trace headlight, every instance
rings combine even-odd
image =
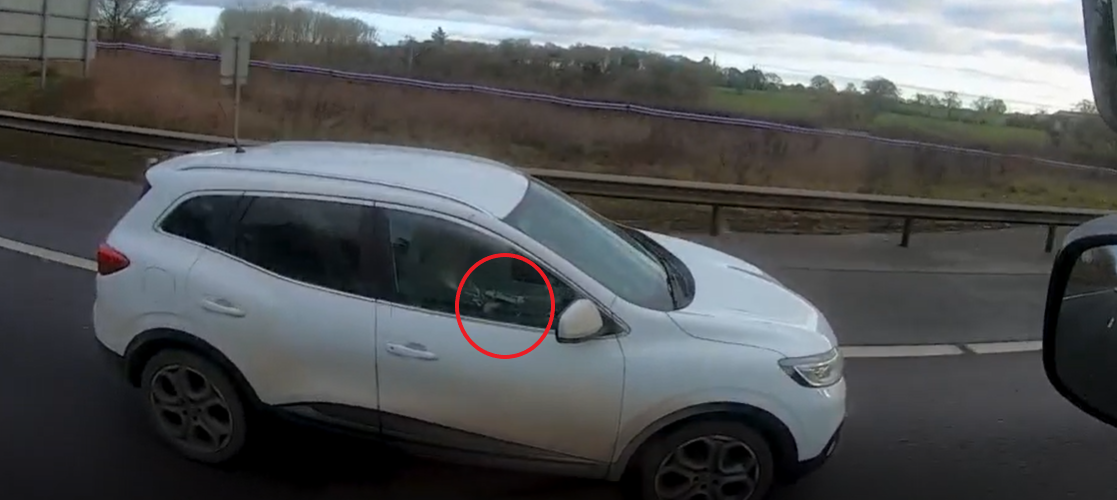
[[[806,387],[818,388],[831,386],[840,381],[843,375],[844,360],[839,350],[835,348],[824,353],[810,356],[780,359],[779,364],[782,369],[797,382]]]

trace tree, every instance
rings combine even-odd
[[[835,92],[836,88],[832,81],[827,77],[820,75],[813,76],[810,81],[810,88],[814,90],[829,92]]]
[[[842,92],[848,94],[859,94],[860,92],[856,85],[852,83],[848,83],[845,87]]]
[[[641,65],[639,54],[631,50],[626,50],[620,55],[619,64],[624,68],[634,70],[638,70]]]
[[[1007,106],[1005,102],[1001,99],[993,99],[986,111],[995,114],[1005,114],[1007,111]]]
[[[377,32],[374,27],[356,18],[345,18],[326,13],[303,8],[292,9],[282,6],[256,9],[232,8],[224,9],[218,17],[213,30],[215,38],[224,38],[236,33],[250,33],[254,42],[301,44],[311,44],[331,46],[374,45],[377,41]]]
[[[448,37],[445,31],[439,26],[431,35],[431,41],[435,44],[439,46],[445,46],[448,40]]]
[[[209,39],[209,35],[206,30],[198,28],[186,28],[177,32],[174,38],[183,42],[189,45],[195,44]]]
[[[774,73],[765,73],[764,78],[766,82],[765,89],[773,90],[777,90],[783,87],[784,83],[781,77]]]
[[[897,86],[888,79],[881,77],[875,77],[864,82],[863,85],[865,95],[886,100],[899,100],[901,93]]]
[[[929,94],[924,94],[920,93],[915,95],[912,101],[916,104],[929,107],[943,107],[943,100],[937,96]]]
[[[99,0],[97,7],[98,22],[101,33],[100,37],[107,41],[135,41],[151,37],[166,30],[169,24],[167,20],[169,0]]]
[[[993,98],[986,96],[981,96],[973,101],[972,106],[976,111],[984,113],[1001,114],[1005,113],[1007,111],[1007,107],[1003,100]]]
[[[741,84],[742,88],[752,90],[766,90],[769,86],[769,82],[765,73],[755,66],[743,72],[741,76],[742,81]]]
[[[952,118],[952,111],[961,107],[961,100],[958,93],[954,91],[946,91],[944,95],[942,103],[947,111],[947,119]]]
[[[1097,114],[1097,109],[1095,104],[1092,100],[1084,99],[1074,104],[1073,110],[1077,112],[1082,113]]]

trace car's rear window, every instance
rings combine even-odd
[[[171,213],[162,220],[160,226],[163,231],[208,246],[225,250],[226,244],[222,242],[222,234],[228,227],[228,223],[240,197],[239,195],[201,195],[189,199],[176,206]]]

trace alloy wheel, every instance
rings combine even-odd
[[[703,436],[686,442],[667,455],[657,469],[654,482],[656,495],[662,500],[747,500],[752,498],[760,478],[760,466],[755,452],[746,444],[740,440],[724,436]]]
[[[158,426],[181,447],[200,453],[217,453],[228,445],[233,435],[233,419],[228,403],[223,395],[204,374],[195,369],[181,365],[164,366],[152,376],[149,398]]]

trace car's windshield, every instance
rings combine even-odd
[[[665,269],[655,257],[616,226],[580,203],[551,187],[538,181],[531,181],[522,201],[505,217],[504,221],[550,249],[628,302],[644,307],[659,310],[673,310],[675,306]]]

